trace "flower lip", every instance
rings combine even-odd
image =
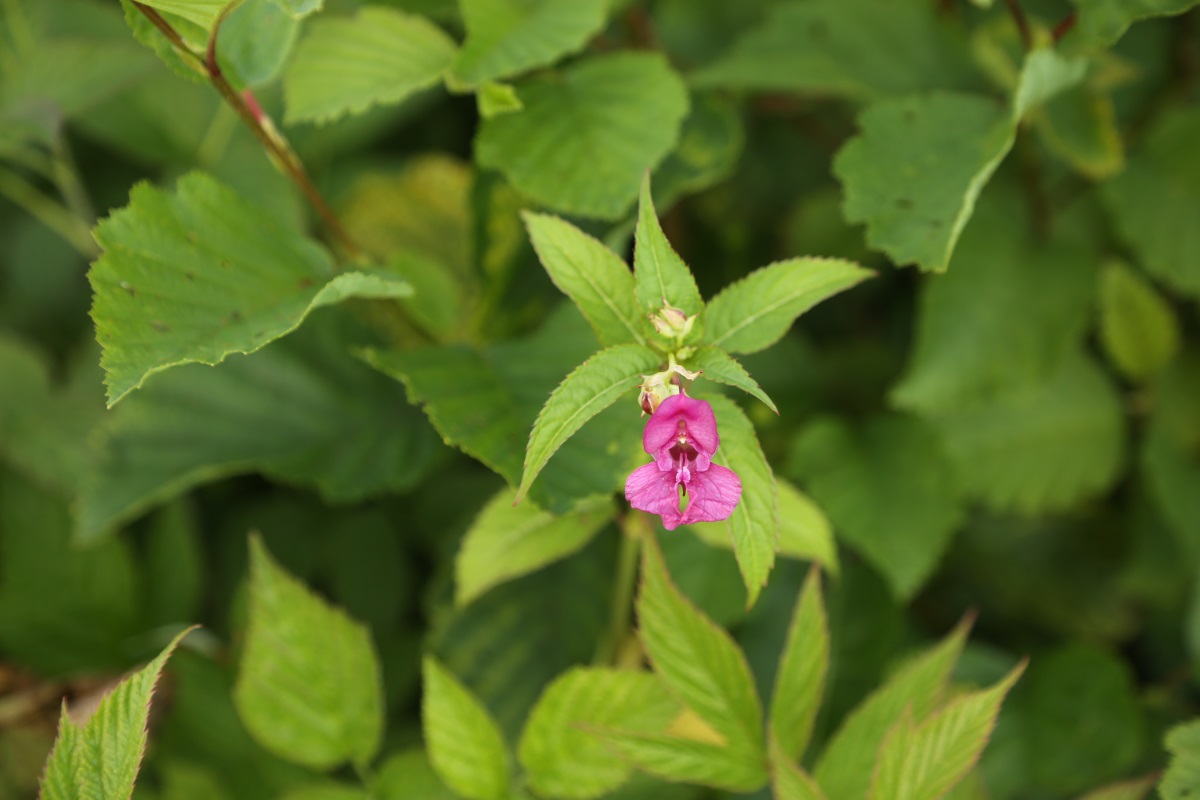
[[[643,437],[644,450],[659,459],[660,454],[666,456],[672,447],[685,445],[679,437],[686,437],[686,445],[708,460],[719,445],[716,421],[711,405],[705,401],[695,399],[681,393],[665,399],[647,422]]]

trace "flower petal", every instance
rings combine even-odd
[[[694,399],[682,393],[665,399],[647,421],[643,437],[644,451],[656,456],[674,443],[680,420],[684,421],[690,443],[703,456],[711,456],[719,445],[716,420],[711,405],[706,401]]]
[[[655,463],[650,463],[637,468],[627,479],[625,489],[626,498],[634,508],[663,516],[665,525],[670,514],[679,519],[679,496],[674,472],[662,472]]]
[[[706,471],[692,473],[688,486],[689,503],[681,518],[681,524],[687,524],[706,521],[718,521],[728,519],[739,502],[742,489],[739,477],[731,469],[712,463]]]

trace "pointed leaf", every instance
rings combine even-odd
[[[347,113],[358,114],[377,104],[396,104],[416,92],[436,84],[454,56],[455,45],[448,35],[423,17],[380,6],[365,6],[352,18],[320,17],[312,23],[285,75],[286,121],[331,121]]]
[[[770,727],[772,742],[789,762],[799,760],[807,747],[816,715],[821,703],[829,661],[830,650],[828,624],[821,593],[820,572],[812,569],[798,599],[779,664],[770,707]]]
[[[185,363],[217,364],[233,353],[249,353],[294,330],[313,309],[352,297],[386,298],[407,296],[412,290],[402,281],[382,274],[352,272],[335,275],[331,255],[313,240],[298,237],[274,219],[204,173],[193,172],[180,179],[173,195],[143,182],[132,190],[130,204],[99,223],[94,234],[104,252],[88,273],[95,295],[92,313],[100,343],[110,406],[141,385],[151,374]]]
[[[640,637],[656,672],[667,686],[693,711],[714,729],[727,746],[735,750],[739,759],[762,766],[765,762],[761,707],[745,657],[729,635],[701,613],[672,583],[657,544],[653,539],[646,539],[643,549],[643,580],[637,603]]]
[[[644,672],[575,668],[561,676],[545,690],[529,717],[520,740],[519,758],[531,788],[540,796],[581,800],[603,796],[625,783],[632,773],[630,765],[609,747],[599,733],[603,729],[662,732],[679,713],[679,704],[667,692],[656,676]]]
[[[233,696],[238,713],[250,734],[265,748],[283,758],[321,771],[349,762],[363,766],[377,753],[383,732],[384,714],[379,662],[368,629],[318,597],[276,563],[256,534],[250,538],[250,574],[248,622],[238,679]]]
[[[647,344],[643,335],[644,317],[637,305],[633,275],[626,264],[609,248],[569,223],[553,216],[524,212],[523,217],[532,243],[542,264],[556,286],[576,304],[592,326],[600,343],[605,346],[627,343]]]
[[[557,517],[528,502],[513,506],[514,491],[505,488],[485,506],[466,533],[456,560],[456,604],[465,605],[500,583],[530,572],[579,550],[612,519],[615,509],[610,496],[598,496],[581,501],[571,513]]]
[[[769,347],[784,336],[797,317],[825,299],[857,284],[875,273],[847,260],[805,257],[776,262],[753,272],[745,278],[727,287],[712,299],[705,310],[703,318],[705,343],[733,353],[752,353]]]
[[[501,734],[486,710],[457,679],[432,657],[425,657],[423,667],[424,691],[422,703],[423,726],[431,763],[446,785],[468,800],[505,800],[508,796],[510,773],[509,757]]]
[[[661,364],[661,356],[641,345],[617,345],[601,351],[590,358],[564,379],[546,402],[534,423],[527,446],[521,481],[516,494],[515,503],[523,499],[533,481],[557,449],[589,420],[640,384],[642,375],[656,371]]]
[[[761,401],[778,415],[779,410],[758,384],[735,359],[719,348],[710,346],[706,346],[696,350],[694,354],[686,360],[686,365],[690,370],[702,372],[704,378],[741,389]]]
[[[500,170],[522,194],[551,208],[571,214],[608,219],[620,218],[635,197],[644,172],[656,166],[674,146],[689,105],[685,84],[661,55],[629,52],[591,57],[572,65],[561,73],[519,83],[516,90],[525,110],[484,120],[474,144],[479,166]]]
[[[122,682],[102,699],[99,706],[85,725],[80,726],[69,718],[65,704],[60,719],[58,739],[46,763],[41,782],[40,800],[129,800],[147,743],[147,724],[153,692],[163,668],[188,629],[179,635],[147,666]]]
[[[797,765],[784,751],[776,740],[771,738],[772,779],[773,793],[774,800],[827,800],[818,783]]]
[[[609,744],[641,770],[669,781],[693,783],[720,788],[735,792],[751,792],[763,787],[768,777],[765,764],[734,748],[697,740],[662,734],[645,734],[609,731],[604,734]]]
[[[652,313],[663,307],[664,302],[683,311],[688,316],[699,314],[705,306],[691,272],[666,239],[659,222],[651,194],[649,171],[642,180],[637,224],[635,232],[634,273],[638,300],[644,313]]]
[[[1127,265],[1118,261],[1111,261],[1102,269],[1100,277],[1099,306],[1100,319],[1099,335],[1109,358],[1122,374],[1135,381],[1144,382],[1159,372],[1176,354],[1179,348],[1179,324],[1172,307],[1155,289],[1152,285]]]

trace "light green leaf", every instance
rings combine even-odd
[[[436,84],[455,55],[455,43],[441,30],[423,17],[380,6],[364,6],[354,18],[320,18],[312,23],[285,75],[286,121],[329,121],[346,114],[358,114],[377,104],[396,104],[416,92]]]
[[[431,763],[446,785],[468,800],[505,800],[508,796],[510,777],[509,758],[502,735],[484,707],[462,684],[432,657],[425,657],[423,666],[424,690],[422,702],[423,726]]]
[[[997,510],[1014,510],[1030,515],[1069,508],[1085,498],[1103,493],[1120,474],[1125,438],[1124,414],[1120,397],[1103,371],[1087,357],[1073,356],[1045,385],[998,396],[995,400],[939,415],[932,420],[942,436],[946,452],[953,464],[955,475],[964,490]]]
[[[1110,359],[1125,377],[1143,383],[1160,372],[1175,356],[1179,348],[1179,324],[1172,307],[1144,278],[1123,262],[1111,261],[1101,270],[1099,298],[1099,336]]]
[[[1187,800],[1200,791],[1200,719],[1173,727],[1168,731],[1164,743],[1165,748],[1170,754],[1170,761],[1158,787],[1159,793],[1164,800]]]
[[[204,173],[192,172],[180,179],[173,195],[143,182],[133,188],[130,204],[99,223],[94,234],[104,252],[88,273],[95,296],[92,311],[100,344],[110,406],[144,383],[151,374],[185,363],[217,364],[233,353],[250,353],[296,329],[312,310],[353,297],[386,298],[407,296],[412,290],[403,282],[381,274],[352,272],[335,275],[331,255],[313,240],[301,238]]]
[[[1102,195],[1114,219],[1118,231],[1147,271],[1176,290],[1200,298],[1200,186],[1200,152],[1193,146],[1200,136],[1200,108],[1172,108],[1157,117],[1138,150],[1132,154],[1123,173],[1102,186]]]
[[[758,384],[740,364],[719,347],[706,346],[696,350],[694,354],[686,360],[685,365],[691,370],[701,372],[706,379],[741,389],[761,401],[778,415],[779,410]]]
[[[622,216],[636,195],[644,172],[656,166],[677,142],[680,125],[688,111],[688,94],[682,81],[661,55],[644,53],[619,53],[585,59],[558,74],[525,81],[516,88],[525,110],[484,120],[474,144],[479,166],[500,170],[519,191],[536,201],[563,212],[612,220]]]
[[[1091,49],[1107,47],[1115,43],[1134,22],[1149,18],[1181,14],[1197,4],[1197,0],[1072,0],[1078,8],[1076,25],[1064,41],[1064,46]]]
[[[1005,696],[1024,670],[1023,662],[993,687],[957,697],[922,723],[915,723],[910,713],[903,715],[882,743],[875,767],[870,797],[874,800],[924,800],[942,797],[971,770],[986,745]]]
[[[531,713],[522,734],[518,754],[530,787],[540,796],[584,800],[608,794],[626,782],[632,771],[628,763],[612,750],[598,734],[601,729],[656,732],[665,730],[679,712],[679,706],[654,675],[645,672],[576,668],[561,676],[547,688]]]
[[[830,647],[828,624],[821,593],[820,573],[814,568],[810,572],[798,599],[780,660],[770,706],[770,729],[773,746],[778,748],[778,755],[790,762],[800,760],[808,744],[817,712],[820,706],[829,664]]]
[[[686,782],[716,787],[739,793],[755,791],[763,786],[769,778],[764,764],[751,758],[743,751],[705,741],[662,734],[605,732],[605,737],[609,744],[640,769],[658,777],[674,782]]]
[[[566,377],[552,393],[535,420],[529,437],[521,479],[514,502],[520,502],[537,476],[558,448],[590,419],[639,385],[642,375],[656,370],[661,364],[661,357],[647,347],[629,344],[610,347],[592,356]]]
[[[146,0],[143,4],[157,10],[176,15],[201,26],[206,30],[211,30],[213,23],[227,4],[229,0]]]
[[[763,741],[762,710],[745,657],[729,635],[701,613],[672,584],[656,542],[648,537],[643,546],[642,586],[636,603],[641,641],[656,672],[669,689],[713,729],[720,743],[734,751],[734,759],[762,771],[765,766],[766,755]]]
[[[363,789],[347,784],[330,782],[316,784],[293,790],[282,796],[279,800],[372,800],[371,796]]]
[[[137,41],[154,52],[159,59],[177,76],[194,83],[207,83],[207,79],[198,68],[200,65],[198,57],[185,61],[175,47],[130,0],[120,0],[124,13],[126,23]],[[195,33],[202,34],[206,32],[194,23],[187,23],[179,19],[176,28],[185,42],[190,38],[187,31],[178,29],[188,26]]]
[[[792,761],[782,750],[779,744],[772,738],[771,745],[773,800],[827,800],[818,783]]]
[[[590,37],[604,26],[608,0],[575,0],[565,3],[554,0],[461,0],[460,4],[468,36],[451,69],[457,81],[473,86],[513,76],[554,62],[564,56],[582,49]]]
[[[1027,55],[1022,67],[1012,101],[1012,116],[1014,125],[1043,104],[1082,81],[1087,72],[1088,63],[1086,59],[1065,57],[1052,48],[1035,49]]]
[[[766,348],[781,339],[799,316],[829,297],[853,286],[875,274],[850,261],[813,257],[802,257],[773,263],[728,286],[712,299],[705,309],[703,318],[705,343],[735,353],[752,353]]]
[[[840,800],[865,800],[868,795],[877,753],[889,732],[907,713],[918,726],[930,715],[941,701],[947,681],[961,653],[967,632],[967,624],[961,624],[936,646],[920,655],[895,674],[887,683],[864,700],[846,719],[830,741],[817,763],[815,777],[828,796]]]
[[[295,19],[300,19],[322,9],[324,4],[324,0],[271,0],[277,5]]]
[[[44,800],[127,800],[131,797],[140,764],[146,748],[149,708],[154,688],[167,661],[189,629],[180,634],[147,666],[122,682],[100,701],[100,705],[85,725],[81,726],[71,720],[64,705],[60,720],[58,738],[43,771],[40,797]]]
[[[753,606],[766,583],[779,546],[780,510],[774,474],[761,448],[753,424],[738,405],[724,396],[712,395],[707,397],[713,408],[722,435],[721,444],[713,459],[737,473],[742,483],[742,494],[739,502],[726,524],[738,564],[747,588],[747,608]]]
[[[556,286],[573,301],[588,320],[603,346],[634,342],[645,345],[644,318],[637,306],[633,275],[626,264],[609,248],[569,223],[553,216],[524,212],[522,216],[539,259]]]
[[[684,312],[688,316],[698,315],[705,306],[690,270],[674,250],[662,231],[651,195],[649,171],[642,180],[637,223],[635,233],[634,270],[637,298],[643,311],[649,314],[661,309],[665,303]]]
[[[250,573],[248,622],[238,679],[232,695],[239,714],[248,731],[264,748],[286,759],[317,770],[328,770],[348,761],[363,767],[378,751],[385,723],[379,662],[368,629],[317,596],[273,561],[257,534],[250,538]]]
[[[615,509],[611,497],[599,496],[584,500],[569,514],[557,517],[528,502],[513,506],[514,492],[506,488],[489,501],[467,531],[455,562],[456,578],[456,603],[465,605],[500,583],[530,572],[579,550],[612,519]]]
[[[283,6],[293,4],[288,0],[245,0],[223,20],[220,28],[218,54],[222,71],[238,86],[256,86],[269,83],[277,77],[291,53],[300,29],[296,16]]]
[[[481,118],[486,119],[504,114],[517,112],[522,110],[523,106],[513,86],[509,84],[488,81],[481,85],[476,93],[477,105]]]
[[[416,797],[425,800],[458,800],[457,795],[453,794],[442,782],[432,768],[424,751],[420,749],[413,749],[402,752],[390,757],[377,772],[370,786],[372,795],[375,800],[411,800]]]
[[[817,502],[826,510],[838,531],[886,578],[895,596],[906,601],[921,587],[937,565],[965,515],[955,476],[934,430],[915,418],[896,416],[878,416],[856,428],[836,418],[820,418],[808,424],[795,440],[789,469],[806,484]]]

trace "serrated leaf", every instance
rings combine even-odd
[[[841,800],[865,800],[868,795],[877,752],[888,733],[905,714],[910,714],[913,721],[920,724],[930,715],[941,700],[948,679],[961,653],[967,632],[967,625],[962,624],[937,645],[918,656],[857,706],[845,720],[826,747],[819,760],[814,774],[819,784],[830,798]]]
[[[733,353],[752,353],[766,348],[781,339],[799,316],[827,298],[853,286],[874,274],[849,260],[803,257],[773,263],[728,286],[713,298],[705,309],[703,317],[705,343]]]
[[[525,212],[521,214],[539,259],[556,286],[573,301],[588,320],[601,344],[605,346],[632,342],[647,344],[643,334],[644,318],[637,306],[633,275],[624,261],[602,243],[567,222],[552,216]]]
[[[423,665],[424,690],[422,702],[423,728],[432,765],[446,785],[468,800],[505,800],[508,796],[510,777],[509,756],[500,732],[486,710],[470,692],[433,657],[425,657]]]
[[[790,762],[799,760],[807,747],[822,697],[829,663],[830,648],[828,624],[821,593],[820,573],[814,569],[809,574],[797,602],[779,664],[771,700],[769,717],[772,746],[778,748],[778,754]],[[778,759],[773,755],[772,759],[777,765]]]
[[[124,13],[125,20],[136,40],[153,51],[164,64],[176,75],[194,83],[207,83],[207,78],[181,56],[174,46],[130,0],[120,0]],[[199,66],[199,59],[196,59],[196,66]]]
[[[513,506],[514,491],[505,488],[490,501],[467,530],[455,562],[456,574],[456,603],[465,605],[500,583],[536,570],[540,567],[578,551],[612,519],[615,509],[611,497],[600,496],[584,500],[569,514],[556,516],[529,503]]]
[[[905,600],[912,596],[930,576],[966,515],[957,482],[934,429],[913,417],[879,416],[855,428],[836,418],[819,418],[802,429],[793,446],[789,470],[802,480],[841,533],[886,579],[896,597]]]
[[[719,347],[706,346],[696,350],[686,361],[685,366],[691,370],[702,372],[704,378],[740,389],[760,400],[777,415],[779,410],[758,384],[740,364]]]
[[[733,748],[671,735],[606,732],[605,737],[611,746],[640,769],[665,780],[707,785],[735,792],[750,792],[761,788],[768,779],[765,765],[748,757],[746,753]]]
[[[1064,46],[1091,49],[1106,47],[1115,43],[1134,22],[1149,18],[1181,14],[1197,4],[1197,0],[1092,0],[1088,2],[1072,0],[1078,8],[1076,25],[1064,41]]]
[[[1103,493],[1120,474],[1126,433],[1121,399],[1103,371],[1087,357],[1073,356],[1045,385],[998,396],[993,401],[941,414],[933,419],[962,488],[996,510],[1036,514],[1068,508],[1087,497]]]
[[[1158,787],[1159,793],[1164,800],[1186,800],[1194,796],[1200,789],[1200,719],[1172,727],[1165,736],[1164,746],[1170,754],[1170,761]]]
[[[321,18],[312,23],[309,31],[298,47],[284,78],[287,122],[308,121],[328,122],[346,114],[358,114],[377,104],[397,104],[414,93],[437,84],[455,55],[455,43],[444,32],[423,17],[380,6],[366,6],[352,19]]]
[[[772,737],[771,743],[772,783],[774,800],[827,800],[818,783],[791,760]]]
[[[534,423],[526,450],[521,480],[513,502],[520,502],[537,476],[558,448],[591,418],[611,405],[638,385],[643,374],[651,373],[661,365],[661,356],[643,345],[614,345],[592,356],[564,379],[549,397]]]
[[[1005,696],[1024,670],[1023,662],[993,687],[956,698],[919,725],[907,714],[901,717],[881,745],[874,772],[870,797],[876,800],[923,800],[942,797],[974,766],[986,744]]]
[[[44,768],[40,797],[44,800],[90,800],[97,797],[106,800],[128,800],[131,796],[147,742],[147,725],[152,695],[164,666],[189,629],[179,635],[147,666],[122,682],[101,700],[100,705],[85,725],[80,726],[69,717],[65,704],[60,718],[58,738]]]
[[[248,731],[263,747],[285,759],[318,770],[328,770],[347,762],[365,766],[378,751],[385,722],[379,662],[368,629],[318,597],[276,563],[257,535],[250,536],[250,569],[248,621],[237,683],[232,694],[237,710]]]
[[[452,66],[454,78],[470,87],[509,77],[549,64],[582,48],[590,37],[603,27],[608,7],[608,0],[575,0],[565,3],[554,0],[460,0],[467,37]]]
[[[745,657],[729,635],[701,613],[672,584],[656,542],[648,538],[643,545],[642,584],[636,603],[640,638],[657,674],[670,689],[723,739],[725,745],[736,753],[734,758],[762,770],[766,759],[762,727],[762,710]]]
[[[1179,325],[1173,309],[1154,287],[1126,264],[1112,260],[1101,270],[1099,290],[1099,334],[1109,358],[1126,377],[1141,383],[1154,376],[1173,359],[1179,348]]]
[[[622,215],[635,197],[644,172],[658,165],[677,141],[680,125],[688,110],[688,94],[682,81],[660,54],[620,53],[589,58],[567,68],[560,74],[524,81],[516,87],[525,110],[484,120],[475,142],[476,159],[481,167],[500,170],[522,194],[553,209],[582,216],[616,219]]]
[[[336,276],[330,254],[314,241],[300,237],[204,173],[192,172],[180,179],[173,195],[143,182],[133,188],[130,204],[99,223],[94,234],[104,252],[87,274],[95,294],[92,311],[100,344],[110,407],[145,382],[151,374],[186,363],[218,364],[232,353],[250,353],[296,329],[312,310],[353,297],[388,298],[410,295],[409,285],[386,275],[350,271]]]
[[[753,606],[766,583],[779,547],[780,507],[774,474],[761,448],[753,424],[738,405],[724,396],[712,395],[706,398],[712,405],[723,439],[713,459],[738,474],[742,482],[742,493],[739,503],[725,524],[747,589],[747,608]]]
[[[562,675],[546,689],[531,713],[522,734],[518,754],[530,787],[541,796],[585,800],[605,795],[627,782],[632,772],[630,765],[611,749],[600,736],[599,729],[611,729],[655,732],[664,730],[679,712],[679,704],[669,695],[655,676],[646,672],[576,668]]]
[[[1200,188],[1200,156],[1192,145],[1200,135],[1200,109],[1172,108],[1157,117],[1138,150],[1131,155],[1123,173],[1103,185],[1101,193],[1114,219],[1118,232],[1137,256],[1141,267],[1176,290],[1200,298]]]
[[[649,171],[642,180],[637,223],[635,233],[634,270],[637,298],[643,311],[649,314],[661,309],[664,303],[680,310],[690,317],[703,311],[704,303],[690,270],[674,250],[662,231],[651,195]]]
[[[144,0],[143,4],[157,10],[176,15],[191,22],[198,24],[206,30],[211,30],[213,23],[227,4],[229,0]]]

